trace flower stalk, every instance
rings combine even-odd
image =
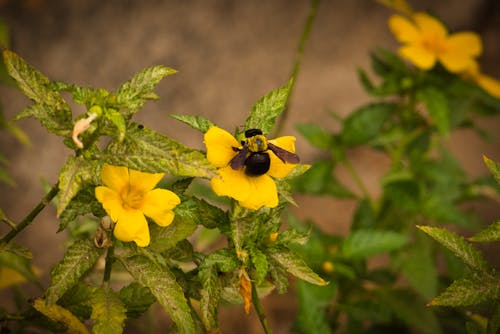
[[[260,322],[266,334],[272,334],[272,331],[267,321],[267,319],[262,307],[260,300],[258,296],[256,285],[252,282],[252,302],[254,306]]]

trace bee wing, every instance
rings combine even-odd
[[[267,144],[269,149],[281,160],[285,162],[296,164],[300,162],[299,156],[294,153],[288,151],[273,144],[268,142]]]
[[[232,158],[229,163],[232,169],[237,170],[241,169],[244,165],[247,157],[248,152],[248,148],[245,146],[244,146],[235,157]]]

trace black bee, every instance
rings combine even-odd
[[[245,166],[245,173],[250,176],[259,176],[264,174],[269,171],[271,161],[269,156],[268,149],[270,150],[282,161],[294,164],[299,163],[299,157],[295,154],[270,143],[267,140],[260,129],[249,129],[245,131],[246,141],[241,141],[242,149],[233,147],[233,150],[238,153],[229,163],[233,170],[239,170]]]

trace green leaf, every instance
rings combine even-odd
[[[180,333],[194,333],[195,329],[190,309],[181,287],[177,282],[175,276],[166,266],[162,266],[148,258],[141,256],[135,256],[126,259],[118,258],[122,263],[126,269],[138,283],[150,289],[151,293],[155,296],[160,305],[168,312],[173,321],[177,326]]]
[[[122,143],[113,142],[106,151],[98,155],[99,158],[110,164],[124,166],[140,171],[152,173],[161,173],[168,172],[174,175],[210,178],[215,175],[215,169],[208,161],[202,152],[187,147],[177,142],[154,131],[138,125],[134,123],[127,131],[127,134]]]
[[[86,186],[84,185],[79,191],[71,200],[59,216],[60,223],[58,231],[59,232],[63,231],[68,225],[68,224],[72,222],[79,216],[85,215],[89,213],[93,213],[97,217],[102,217],[106,214],[100,202],[98,202],[95,196],[95,186]]]
[[[297,295],[299,308],[296,320],[294,326],[302,333],[332,333],[329,323],[329,318],[327,313],[327,309],[331,302],[331,300],[337,292],[338,288],[335,284],[330,284],[326,286],[318,286],[302,281],[297,281]]]
[[[406,248],[394,254],[394,264],[401,272],[410,285],[421,295],[427,300],[429,300],[437,295],[438,281],[438,274],[436,265],[433,254],[432,240],[428,238],[419,237],[414,244],[410,245]]]
[[[455,281],[442,293],[431,301],[429,305],[440,306],[464,306],[475,305],[489,300],[496,301],[500,300],[500,281],[499,277],[487,272],[475,272]]]
[[[123,288],[119,291],[119,296],[127,311],[126,313],[127,317],[137,318],[146,312],[150,307],[156,300],[156,299],[147,287],[142,286],[135,282],[133,282],[127,286]]]
[[[398,318],[405,322],[409,328],[413,328],[422,333],[431,334],[437,334],[442,333],[437,317],[430,308],[426,307],[422,301],[409,291],[403,290],[397,290],[380,290],[376,291],[376,296],[374,296],[384,307],[390,309],[395,315]]]
[[[266,256],[263,252],[256,248],[251,248],[250,251],[250,258],[253,265],[255,269],[256,275],[256,283],[258,284],[262,283],[262,282],[266,276],[268,271],[268,262]]]
[[[172,114],[174,115],[169,115],[173,118],[182,122],[203,133],[207,132],[210,127],[215,125],[211,122],[211,121],[205,118],[200,116],[190,115],[178,115]]]
[[[430,86],[426,86],[426,87],[417,91],[417,98],[424,103],[426,107],[433,124],[435,125],[441,135],[445,136],[449,134],[450,129],[449,110],[448,102],[446,97],[441,91],[434,87]]]
[[[390,103],[379,102],[381,103],[375,103],[369,104],[358,109],[349,115],[344,121],[343,128],[341,134],[342,142],[349,146],[360,145],[368,142],[378,136],[383,127],[384,124],[391,114],[397,110],[397,105]]]
[[[488,270],[488,266],[480,252],[477,251],[470,243],[466,242],[464,238],[450,231],[440,228],[428,226],[416,226],[429,235],[452,252],[466,264],[472,268],[477,270],[484,271]]]
[[[276,119],[283,111],[285,107],[293,81],[291,80],[284,86],[272,91],[258,100],[253,107],[248,117],[245,122],[244,129],[250,129],[254,128],[262,130],[263,134],[269,134],[274,126]]]
[[[337,180],[333,173],[334,167],[333,161],[329,160],[321,160],[315,162],[306,172],[293,180],[293,183],[295,192],[320,195],[329,195],[340,198],[352,198],[354,195]]]
[[[334,139],[333,135],[314,123],[310,123],[308,124],[298,124],[296,127],[297,131],[308,140],[309,143],[314,146],[321,149],[329,149],[334,143]]]
[[[217,313],[222,290],[222,286],[218,276],[216,266],[203,266],[198,273],[199,278],[203,288],[200,292],[201,296],[200,305],[201,318],[204,325],[207,330],[213,329],[218,327],[218,315]]]
[[[30,258],[25,256],[25,255],[23,250],[21,254],[18,250],[17,246],[12,246],[11,244],[7,244],[6,249],[0,250],[0,267],[6,267],[11,269],[15,271],[21,275],[26,279],[32,282],[38,282],[38,279],[36,275],[33,271],[33,269]]]
[[[268,258],[269,268],[269,273],[272,279],[272,281],[276,289],[279,294],[283,294],[287,291],[288,285],[288,278],[286,270],[279,262],[275,260],[271,257]]]
[[[483,160],[486,165],[493,175],[497,183],[500,185],[500,164],[492,160],[485,156],[483,156]]]
[[[101,250],[95,247],[92,240],[83,240],[74,242],[67,250],[62,261],[57,264],[51,271],[51,284],[45,292],[47,305],[55,304],[60,297],[69,289],[79,282],[81,278],[95,263],[100,256]]]
[[[345,238],[341,246],[341,255],[347,258],[356,259],[363,259],[375,255],[396,250],[404,246],[408,242],[407,235],[391,231],[369,229],[361,229],[353,232]]]
[[[104,117],[112,123],[115,127],[117,131],[117,135],[116,136],[119,142],[121,142],[125,136],[126,130],[126,123],[124,117],[117,111],[113,109],[107,109],[104,114]]]
[[[197,212],[193,213],[192,208],[192,203],[188,201],[183,201],[174,209],[175,217],[173,222],[169,225],[165,227],[161,227],[156,224],[150,227],[150,231],[152,238],[152,242],[150,246],[153,251],[160,253],[175,246],[180,241],[192,235],[199,223],[200,216]]]
[[[116,333],[119,334],[123,332],[124,322],[126,318],[125,314],[126,310],[119,297],[113,290],[108,287],[103,288],[98,288],[94,293],[92,300],[92,312],[91,319],[94,321],[92,329],[94,334],[112,334]]]
[[[500,241],[500,221],[496,221],[496,222],[492,224],[485,229],[479,232],[475,235],[473,237],[469,238],[469,240],[477,242],[491,242]]]
[[[14,120],[18,120],[26,118],[32,117],[36,119],[40,122],[42,126],[46,128],[48,132],[55,134],[59,136],[70,136],[71,134],[73,125],[70,117],[62,116],[58,113],[55,110],[52,106],[45,104],[34,104],[27,107],[17,114]]]
[[[272,258],[291,274],[298,278],[313,284],[323,286],[329,284],[309,268],[305,262],[297,255],[292,252],[292,251],[284,249],[271,251],[267,254]]]
[[[67,333],[82,334],[89,334],[88,330],[82,322],[70,312],[62,307],[58,305],[51,305],[45,302],[41,299],[36,299],[33,305],[35,309],[53,321],[57,323],[62,324],[67,328]]]
[[[91,315],[92,311],[92,303],[91,301],[94,293],[97,288],[80,282],[64,293],[64,295],[58,300],[57,304],[65,308],[75,315],[81,319],[89,319]]]
[[[145,102],[153,97],[153,90],[158,83],[165,77],[176,73],[176,70],[159,65],[147,68],[134,75],[131,79],[121,85],[116,94],[116,100],[119,105],[128,109],[128,111],[122,111],[123,116],[127,119],[138,110],[141,109]]]
[[[86,183],[90,183],[97,184],[99,181],[99,166],[98,161],[86,159],[82,156],[75,157],[69,156],[65,164],[62,168],[59,175],[59,189],[58,198],[57,213],[59,216],[63,212],[70,202],[73,199]]]

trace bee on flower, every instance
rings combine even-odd
[[[259,129],[249,129],[245,131],[245,140],[240,142],[228,132],[216,126],[211,126],[205,134],[204,139],[207,150],[207,158],[212,165],[218,168],[218,175],[211,179],[211,187],[217,195],[230,197],[238,201],[240,205],[253,210],[257,210],[264,206],[272,208],[278,205],[277,187],[273,178],[283,178],[289,175],[299,162],[299,158],[295,153],[295,136],[284,136],[269,141]]]

